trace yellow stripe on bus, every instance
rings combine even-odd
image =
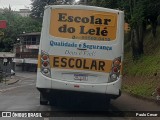
[[[89,58],[81,58],[77,57],[61,56],[51,56],[50,54],[50,64],[51,68],[69,69],[78,70],[85,70],[89,71],[102,72],[110,72],[111,70],[112,65],[112,61],[110,60],[104,60]],[[39,54],[38,61],[38,68],[40,68],[41,64],[40,56]]]
[[[79,39],[88,40],[103,41],[114,40],[116,39],[117,27],[117,17],[118,17],[116,13],[106,12],[99,11],[93,10],[88,10],[70,9],[54,9],[51,11],[50,26],[50,32],[49,30],[50,35],[57,37],[63,38],[76,39],[81,40]]]
[[[60,56],[50,56],[51,63],[51,67],[54,68],[68,69],[81,70],[95,71],[98,72],[109,72],[111,70],[112,62],[113,61],[103,60],[88,58],[80,58],[76,57]]]

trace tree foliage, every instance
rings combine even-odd
[[[103,7],[108,8],[112,8],[112,9],[121,7],[119,6],[119,2],[121,1],[115,0],[89,0],[87,4],[95,6]]]
[[[4,32],[4,36],[1,36],[0,39],[0,51],[11,51],[14,43],[16,42],[18,35],[23,33],[24,32],[37,32],[41,30],[41,23],[36,21],[29,17],[23,17],[16,13],[16,12],[6,8],[6,9],[3,10],[3,13],[0,13],[0,20],[6,20],[7,22],[7,28],[5,29],[1,29],[2,32]]]
[[[56,5],[69,4],[73,4],[74,0],[32,0],[31,17],[35,19],[37,19],[41,21],[42,21],[42,19],[44,11],[44,7],[49,4],[50,5]]]
[[[116,9],[120,9],[124,11],[125,13],[125,21],[130,24],[131,30],[131,38],[132,54],[134,59],[136,59],[140,57],[143,53],[143,40],[146,27],[146,26],[150,24],[152,27],[152,31],[153,37],[156,37],[156,33],[157,21],[158,17],[160,14],[160,1],[158,0],[120,0],[100,0],[102,1],[96,0],[90,0],[88,4],[102,7]]]

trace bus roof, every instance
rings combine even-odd
[[[50,8],[54,9],[52,8],[57,9],[57,8],[66,9],[79,9],[92,10],[102,11],[106,11],[107,9],[108,12],[112,12],[115,13],[113,12],[117,13],[118,12],[122,13],[124,12],[120,10],[107,8],[94,6],[80,5],[47,5],[45,8],[45,9]]]

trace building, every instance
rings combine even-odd
[[[7,73],[10,73],[11,71],[12,68],[14,71],[14,65],[13,60],[15,56],[15,54],[10,52],[0,52],[0,71]]]
[[[29,17],[29,16],[31,13],[30,9],[20,9],[18,12],[18,14],[22,16],[23,17]]]
[[[14,12],[16,14],[18,14],[23,17],[29,17],[31,13],[31,10],[29,9],[19,9],[19,11],[13,11],[10,7],[8,8],[4,8]],[[4,13],[4,9],[0,8],[0,13]]]
[[[20,34],[18,39],[16,40],[20,41],[18,43],[14,45],[14,49],[13,50],[16,56],[15,57],[13,61],[14,63],[15,61],[15,71],[36,71],[37,69],[38,53],[40,38],[40,32],[35,32],[33,33],[28,33]]]

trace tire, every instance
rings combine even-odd
[[[42,93],[40,93],[40,105],[47,105],[48,104],[48,100],[44,97]]]
[[[60,100],[57,100],[57,96],[53,95],[52,96],[51,98],[50,96],[49,103],[51,106],[57,106],[58,105],[58,101]]]
[[[108,108],[110,107],[111,98],[106,97],[108,98],[106,98],[105,107]]]
[[[111,100],[112,99],[108,98],[106,99],[106,103],[110,104]]]

